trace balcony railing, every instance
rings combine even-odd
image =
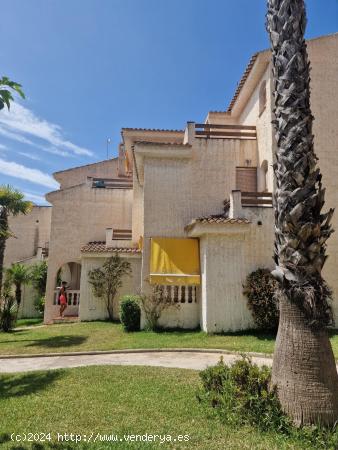
[[[257,139],[256,126],[238,125],[231,125],[209,124],[195,124],[195,137],[200,138],[207,138],[230,139]]]
[[[127,178],[120,178],[116,179],[112,178],[92,178],[92,188],[115,189],[132,189],[133,187],[133,183],[131,178],[125,177]]]
[[[242,192],[241,194],[241,198],[242,206],[245,207],[259,206],[262,207],[271,207],[273,204],[272,193],[266,192]]]
[[[113,229],[112,239],[115,240],[131,240],[132,238],[132,230],[126,229]]]
[[[167,302],[172,303],[197,303],[197,290],[196,286],[192,285],[185,286],[169,285],[162,285],[163,292],[163,297]]]
[[[68,306],[78,306],[80,302],[80,290],[67,290],[66,293],[67,294]],[[53,304],[56,305],[60,305],[59,294],[59,290],[55,290],[54,293],[54,299]]]

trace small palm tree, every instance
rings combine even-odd
[[[6,240],[11,236],[13,236],[9,228],[8,218],[11,215],[15,216],[19,214],[26,214],[30,212],[32,208],[33,204],[29,201],[24,201],[24,195],[19,191],[8,185],[2,185],[0,188],[0,295],[1,293],[3,274],[3,268],[4,256],[6,245]]]
[[[15,297],[18,308],[21,302],[22,292],[22,286],[27,284],[31,282],[30,272],[28,267],[22,264],[18,263],[14,263],[11,267],[7,269],[7,273],[8,279],[15,287]]]
[[[0,330],[7,332],[11,331],[15,324],[17,315],[17,307],[15,299],[12,293],[11,286],[11,282],[7,275],[3,287],[3,292],[0,298]]]

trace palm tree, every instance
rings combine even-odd
[[[306,26],[306,16],[304,0],[268,0],[267,26],[271,41],[273,66],[276,139],[277,143],[276,162],[274,166],[276,182],[275,205],[275,255],[276,269],[273,273],[279,281],[280,320],[273,362],[272,382],[276,387],[282,407],[297,425],[319,423],[331,426],[338,418],[338,377],[326,327],[332,322],[332,314],[330,306],[331,292],[322,277],[321,272],[326,259],[326,242],[332,231],[330,223],[334,210],[322,213],[325,191],[321,182],[321,176],[314,150],[312,128],[313,118],[310,107],[310,71],[304,34]]]
[[[15,216],[19,214],[26,214],[30,212],[32,207],[32,203],[24,200],[24,195],[19,191],[10,186],[2,185],[0,188],[0,295],[1,293],[3,274],[3,268],[4,256],[6,244],[6,240],[11,236],[13,236],[9,228],[8,218],[11,215]]]
[[[20,84],[10,80],[8,77],[4,76],[0,78],[0,110],[4,108],[5,103],[9,111],[11,102],[14,100],[13,95],[12,96],[13,91],[17,92],[21,97],[21,98],[25,98],[24,92],[22,91],[22,87]]]
[[[28,267],[20,263],[13,263],[11,267],[7,269],[7,273],[8,279],[15,287],[15,297],[18,308],[21,302],[22,294],[22,286],[30,283],[31,279],[30,272]]]

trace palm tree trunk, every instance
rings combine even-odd
[[[22,293],[21,284],[17,283],[19,284],[16,284],[15,289],[15,296],[17,304],[18,308],[19,307],[21,303]]]
[[[6,241],[8,229],[8,219],[7,212],[5,208],[3,208],[0,212],[0,296],[2,291],[3,276],[4,254],[5,256]]]
[[[312,119],[310,104],[310,72],[306,44],[304,38],[306,19],[304,0],[268,0],[267,26],[271,42],[274,80],[275,122],[277,146],[275,170],[276,183],[275,204],[275,255],[276,269],[273,273],[280,283],[280,321],[273,362],[272,382],[276,387],[282,407],[293,419],[297,425],[319,423],[331,425],[338,419],[338,375],[326,328],[333,320],[330,306],[331,292],[322,277],[321,272],[326,259],[326,241],[332,232],[330,223],[333,210],[325,214],[321,212],[324,202],[325,191],[322,187],[321,176],[313,146]]]
[[[334,424],[337,419],[338,403],[338,390],[337,375],[334,357],[326,329],[314,329],[308,326],[308,320],[305,314],[298,306],[283,295],[280,295],[280,321],[274,354],[272,382],[277,388],[279,399],[284,410],[293,420],[296,425],[321,423],[326,424]]]

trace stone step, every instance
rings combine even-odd
[[[68,323],[73,323],[80,322],[80,320],[78,316],[66,316],[62,318],[60,317],[54,318],[52,321],[53,324]]]

